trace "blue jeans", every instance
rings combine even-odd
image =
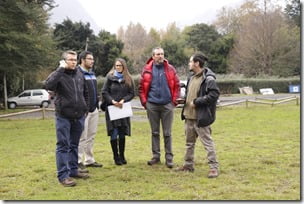
[[[56,116],[56,131],[57,137],[56,150],[56,154],[57,176],[59,181],[62,181],[64,179],[77,174],[78,172],[78,148],[80,137],[82,133],[84,127],[84,123],[85,117],[78,119],[70,120],[63,117]]]
[[[125,137],[124,133],[122,132],[124,131],[120,131],[119,128],[114,128],[112,133],[111,136],[111,142],[113,140],[120,139],[124,139]]]

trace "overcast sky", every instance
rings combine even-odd
[[[98,34],[101,29],[108,31],[115,34],[121,25],[125,30],[131,21],[134,24],[139,23],[148,31],[152,27],[158,30],[165,29],[169,23],[175,22],[179,28],[183,29],[186,26],[192,25],[196,23],[204,23],[209,24],[213,23],[217,15],[223,7],[233,8],[237,8],[247,0],[162,0],[153,0],[149,1],[145,0],[55,0],[57,6],[51,11],[51,17],[49,20],[50,24],[61,23],[64,19],[68,18],[75,22],[81,21],[85,23],[89,23],[95,34]],[[284,9],[285,5],[285,0],[271,0],[272,3],[281,5]],[[261,4],[264,0],[260,0]]]
[[[100,0],[78,0],[95,21],[95,22],[100,28],[115,34],[121,25],[126,29],[127,25],[132,21],[134,24],[139,23],[144,26],[147,31],[152,27],[156,28],[157,30],[166,28],[169,23],[176,22],[177,26],[181,28],[187,25],[191,25],[197,23],[205,23],[210,24],[215,20],[216,15],[223,6],[235,8],[246,0],[166,0],[153,0],[149,1],[145,0],[106,0],[108,1]]]

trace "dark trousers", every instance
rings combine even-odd
[[[59,181],[62,181],[64,179],[77,174],[78,168],[78,148],[80,137],[82,133],[84,127],[84,123],[85,117],[79,118],[81,119],[70,120],[60,116],[56,116],[56,133],[57,137],[56,150],[56,154],[57,176]]]
[[[161,154],[160,151],[160,124],[161,122],[164,140],[165,152],[165,156],[166,160],[172,160],[173,158],[172,147],[172,139],[171,132],[173,120],[174,108],[175,108],[173,104],[169,103],[165,105],[160,105],[147,102],[146,106],[148,119],[149,119],[152,135],[152,150],[153,158],[159,159]]]

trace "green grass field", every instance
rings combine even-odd
[[[89,168],[91,178],[84,180],[77,180],[77,186],[73,188],[64,188],[58,182],[56,177],[55,156],[55,127],[53,119],[43,120],[0,120],[0,200],[7,200],[300,200],[301,196],[300,187],[300,106],[292,104],[285,104],[272,107],[270,106],[230,107],[220,108],[217,112],[217,120],[212,126],[213,136],[216,146],[218,159],[220,163],[220,177],[213,179],[207,179],[208,168],[205,151],[201,142],[197,141],[195,153],[195,173],[177,173],[167,168],[164,163],[164,154],[162,154],[162,164],[150,167],[146,163],[151,157],[151,145],[150,128],[145,115],[141,112],[135,112],[135,116],[132,122],[132,136],[127,138],[126,151],[127,165],[121,166],[114,165],[108,136],[106,136],[106,132],[103,112],[100,116],[100,123],[95,143],[95,159],[103,164],[104,168]],[[180,120],[180,109],[176,109],[173,130],[173,150],[175,155],[174,160],[176,166],[182,165],[185,149],[184,122]],[[161,151],[164,152],[163,143],[161,143]],[[141,116],[143,120],[134,119]]]

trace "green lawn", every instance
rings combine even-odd
[[[103,112],[100,116],[100,123],[95,144],[95,156],[97,161],[103,164],[104,168],[89,168],[91,178],[84,180],[77,180],[77,186],[73,188],[64,188],[57,182],[55,163],[55,129],[54,120],[0,120],[0,200],[7,200],[300,200],[300,107],[293,104],[274,105],[275,107],[252,105],[248,108],[242,107],[228,107],[220,108],[217,112],[217,120],[212,126],[214,139],[220,164],[220,177],[213,179],[207,179],[208,168],[205,151],[202,144],[198,140],[195,152],[195,158],[196,164],[194,173],[177,173],[167,168],[164,164],[164,153],[162,157],[162,164],[150,167],[145,163],[151,158],[150,135],[150,128],[144,113],[135,112],[136,117],[142,117],[144,120],[132,120],[132,136],[127,138],[126,151],[127,165],[121,166],[114,165],[108,136],[106,136],[106,132]],[[173,131],[173,139],[174,161],[177,166],[182,165],[185,148],[184,123],[180,119],[180,109],[176,109]],[[163,142],[160,149],[163,153]]]

